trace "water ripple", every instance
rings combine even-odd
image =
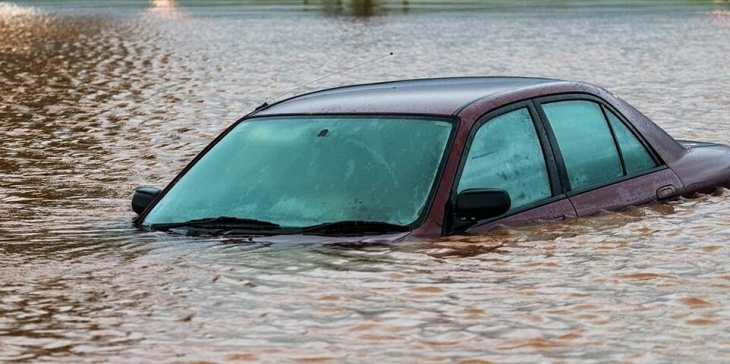
[[[429,241],[362,246],[248,243],[224,238],[202,239],[136,230],[131,224],[130,193],[137,185],[165,185],[193,156],[231,122],[271,96],[341,68],[392,50],[396,55],[374,65],[329,78],[311,88],[403,78],[509,74],[586,80],[614,90],[678,137],[728,143],[730,30],[724,5],[650,8],[636,12],[617,2],[609,13],[567,8],[529,11],[492,11],[470,2],[463,10],[435,14],[424,9],[445,4],[418,2],[409,13],[392,1],[365,15],[332,9],[302,16],[306,5],[272,11],[227,4],[228,13],[199,6],[176,6],[175,1],[119,3],[120,15],[106,12],[59,15],[54,5],[40,0],[36,7],[0,4],[0,199],[0,361],[37,362],[221,362],[232,361],[301,362],[611,362],[730,362],[728,239],[730,228],[728,191],[561,222]]]

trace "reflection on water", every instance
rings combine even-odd
[[[728,143],[729,92],[727,4],[641,12],[623,11],[597,15],[582,8],[568,11],[424,13],[425,2],[330,2],[338,14],[354,14],[361,3],[361,14],[392,14],[363,22],[335,16],[301,16],[300,8],[245,15],[248,4],[207,8],[198,1],[120,1],[119,10],[134,5],[139,12],[57,15],[55,2],[0,3],[0,258],[0,361],[135,362],[143,361],[454,362],[473,360],[501,362],[589,361],[662,362],[678,361],[727,362],[730,339],[728,248],[730,202],[727,191],[582,219],[495,232],[489,235],[457,237],[395,245],[347,246],[249,244],[221,239],[200,239],[136,231],[131,225],[130,192],[139,185],[163,185],[220,131],[268,97],[386,50],[397,54],[373,65],[328,78],[314,87],[418,77],[509,74],[579,79],[603,85],[639,107],[675,136]],[[390,11],[394,5],[409,7],[408,15]],[[324,2],[305,5],[324,10]],[[83,2],[65,2],[70,9]]]
[[[150,9],[148,9],[146,13],[153,16],[168,18],[173,19],[182,17],[184,13],[177,9],[177,2],[174,0],[152,0]]]
[[[390,13],[397,11],[404,12],[408,12],[410,5],[408,0],[404,0],[397,2],[393,1],[359,0],[344,1],[340,0],[328,0],[323,2],[322,9],[326,14],[335,15],[345,15],[357,17],[368,17]],[[309,6],[309,2],[305,0],[304,4]]]
[[[712,13],[718,21],[719,21],[723,23],[728,26],[730,26],[730,10],[722,9],[719,9],[712,11]]]
[[[108,2],[93,0],[18,0],[17,3],[51,10],[56,13],[73,14],[103,14],[115,16],[136,15],[139,11],[151,8],[155,11],[163,11],[175,8],[192,11],[199,15],[211,15],[217,17],[225,17],[256,14],[260,15],[287,12],[301,16],[306,14],[343,16],[352,19],[417,13],[448,12],[467,14],[474,12],[484,12],[529,14],[558,13],[568,11],[575,11],[587,15],[599,13],[614,14],[624,14],[628,11],[635,13],[670,14],[704,11],[708,9],[725,7],[729,4],[727,0],[655,0],[649,1],[617,0],[587,1],[579,0],[544,1],[536,0],[468,0],[455,1],[429,0],[278,0],[274,1],[256,0],[115,0],[111,6]]]

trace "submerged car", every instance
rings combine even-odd
[[[536,78],[496,77],[409,80],[342,87],[300,95],[269,105],[265,104],[233,124],[198,155],[164,190],[144,186],[135,192],[132,203],[138,226],[153,230],[173,230],[193,234],[220,234],[245,236],[252,240],[281,241],[392,241],[488,231],[498,225],[517,226],[532,222],[591,215],[603,210],[615,210],[730,185],[730,147],[718,144],[675,140],[636,109],[606,90],[586,83]]]

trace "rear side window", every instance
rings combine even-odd
[[[551,190],[543,152],[532,119],[528,110],[523,108],[499,116],[483,124],[476,134],[471,145],[458,187],[458,192],[472,188],[498,188],[505,189],[510,195],[513,210],[517,208],[551,197]]]
[[[650,154],[645,148],[637,139],[633,133],[619,120],[617,116],[610,111],[606,110],[607,117],[615,135],[623,157],[627,172],[629,174],[654,168],[657,164]]]
[[[588,101],[563,101],[544,104],[542,106],[554,133],[566,167],[572,191],[623,176],[623,170],[619,153],[610,130],[600,106],[596,103]]]

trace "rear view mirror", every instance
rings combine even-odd
[[[161,192],[161,190],[157,188],[153,187],[140,187],[136,189],[132,198],[132,208],[137,215],[139,215],[146,210],[146,209],[154,200]]]
[[[507,212],[511,206],[511,200],[508,192],[503,189],[468,189],[461,192],[457,197],[455,209],[456,216],[459,218],[476,221],[499,216]]]

